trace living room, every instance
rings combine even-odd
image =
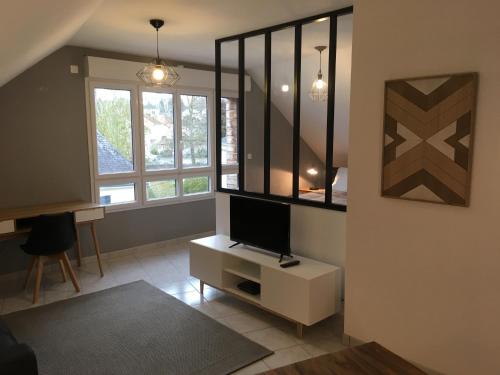
[[[370,1],[366,0],[188,1],[47,0],[42,3],[29,0],[3,6],[0,70],[0,282],[0,374],[109,374],[342,373],[339,363],[352,361],[351,373],[497,374],[498,370],[498,263],[496,191],[499,131],[495,120],[500,118],[494,99],[500,88],[497,45],[500,30],[494,18],[499,5],[491,1]]]

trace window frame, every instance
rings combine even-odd
[[[215,115],[213,110],[214,90],[210,89],[196,88],[179,86],[172,88],[161,88],[151,87],[132,81],[122,81],[111,79],[102,79],[86,78],[87,128],[88,128],[89,156],[92,198],[95,203],[100,203],[100,186],[125,183],[135,183],[135,202],[105,205],[108,212],[114,212],[210,199],[215,198]],[[94,91],[97,88],[116,90],[126,90],[131,92],[131,119],[134,172],[99,175],[97,147],[97,130]],[[176,165],[174,169],[147,171],[146,166],[144,135],[143,100],[142,92],[149,92],[168,93],[173,95],[174,117],[175,161]],[[181,151],[182,137],[182,124],[180,95],[206,96],[207,100],[207,135],[208,165],[204,167],[191,167],[183,168]],[[176,197],[148,200],[146,184],[151,181],[160,181],[170,179],[176,179]],[[190,195],[183,195],[182,179],[190,176],[209,176],[209,192]]]
[[[346,212],[348,206],[332,202],[333,164],[333,146],[335,95],[335,72],[337,45],[337,18],[353,13],[353,6],[344,8],[272,26],[222,38],[215,39],[215,84],[216,126],[217,136],[216,143],[217,161],[216,170],[217,192],[258,198]],[[329,19],[328,84],[327,116],[326,121],[325,188],[324,200],[320,201],[302,199],[299,194],[300,176],[300,148],[301,136],[300,132],[301,88],[302,36],[302,26],[324,19]],[[271,144],[270,140],[271,118],[271,61],[272,33],[288,28],[294,28],[294,74],[293,93],[294,97],[293,112],[293,174],[292,196],[285,196],[275,195],[270,192],[270,156]],[[265,63],[264,90],[265,107],[264,112],[264,161],[263,166],[264,174],[263,193],[246,191],[245,178],[245,144],[244,135],[246,128],[245,83],[245,40],[256,36],[265,36],[265,42],[264,65]],[[221,49],[224,42],[238,42],[238,90],[239,94],[238,129],[239,182],[237,190],[222,187],[222,176],[225,172],[221,160],[222,151],[221,140],[221,98],[225,96],[222,87],[222,56]]]

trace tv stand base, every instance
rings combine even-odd
[[[238,247],[230,248],[233,243],[228,236],[218,235],[190,241],[190,275],[200,280],[200,293],[204,293],[204,285],[208,285],[292,322],[297,325],[297,335],[302,335],[304,326],[310,326],[340,311],[340,269],[335,266],[296,255],[294,258],[300,261],[301,267],[283,268],[276,262],[277,258],[267,254]],[[240,290],[237,285],[246,281],[250,281],[260,284],[260,294],[256,295]]]

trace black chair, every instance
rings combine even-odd
[[[59,264],[62,274],[64,282],[66,282],[66,269],[77,292],[79,292],[80,288],[65,250],[70,249],[74,244],[76,240],[74,217],[73,213],[65,213],[54,215],[42,215],[35,219],[26,244],[20,246],[24,252],[32,256],[25,282],[25,289],[27,286],[33,269],[36,265],[36,276],[33,300],[34,304],[38,303],[44,263],[48,260],[56,260]]]
[[[3,321],[0,320],[0,374],[7,375],[37,375],[38,373],[36,356],[31,348],[25,344],[19,344]]]

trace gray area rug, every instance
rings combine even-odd
[[[228,374],[267,356],[273,353],[180,301],[143,281],[133,283],[23,311],[12,313],[2,317],[20,342],[28,343],[34,349],[38,360],[40,375],[115,374],[167,374],[172,375],[195,374],[213,375]]]

